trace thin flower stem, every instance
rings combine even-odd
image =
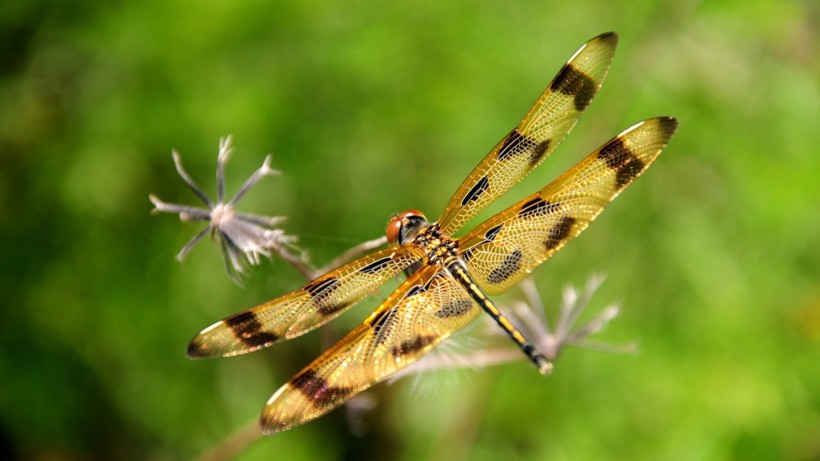
[[[206,227],[192,238],[182,249],[177,255],[176,259],[181,262],[186,256],[196,243],[210,231],[210,227]]]
[[[570,342],[594,335],[601,331],[607,326],[609,322],[617,316],[619,312],[619,307],[615,305],[610,305],[605,308],[596,318],[579,328],[567,337]]]
[[[578,320],[594,294],[604,281],[605,277],[598,275],[593,275],[588,282],[576,304],[577,304],[578,308],[571,311],[570,317],[568,323],[571,325],[576,324]]]
[[[404,369],[396,373],[389,378],[388,382],[394,382],[409,375],[425,373],[445,369],[478,369],[508,363],[526,358],[518,349],[502,347],[494,349],[483,349],[464,354],[460,354],[456,356],[447,356],[443,354],[439,356],[429,356],[417,362],[410,367]]]
[[[178,152],[174,150],[172,154],[176,169],[179,175],[190,189],[210,208],[214,208],[214,204],[202,190],[193,180],[184,168],[182,164],[181,158]]]
[[[254,186],[259,180],[265,176],[273,176],[281,174],[278,170],[273,169],[270,167],[271,157],[269,154],[265,159],[262,166],[251,175],[240,188],[238,192],[234,196],[228,203],[230,205],[236,204],[248,190]]]
[[[383,236],[376,239],[366,241],[349,249],[317,271],[319,276],[348,262],[363,253],[369,251],[387,243],[387,236]]]
[[[635,342],[630,342],[623,344],[614,344],[586,339],[574,342],[573,345],[586,349],[604,353],[619,354],[631,354],[638,351],[638,344]]]
[[[247,213],[240,213],[243,220],[260,226],[269,227],[273,227],[286,221],[288,219],[283,216],[279,216],[271,217]]]
[[[326,273],[354,259],[364,253],[380,246],[387,242],[386,237],[379,238],[363,242],[347,250],[339,256],[321,268],[315,269],[300,256],[294,255],[287,252],[279,252],[280,256],[297,270],[308,280],[313,280]]]
[[[233,458],[243,451],[254,442],[262,438],[262,434],[259,428],[258,420],[254,419],[209,451],[197,458],[197,461],[221,461]]]
[[[225,138],[220,139],[220,143],[217,161],[217,168],[216,172],[217,184],[217,203],[223,203],[224,193],[224,170],[232,151],[230,147],[232,140],[232,136],[229,135]]]
[[[178,214],[180,215],[181,220],[208,220],[210,215],[209,211],[200,208],[184,205],[165,203],[153,194],[149,194],[149,200],[155,205],[154,212],[166,212]]]
[[[306,262],[302,256],[294,255],[286,251],[278,251],[277,253],[288,263],[292,266],[308,281],[315,279],[317,277],[315,269],[311,265]]]

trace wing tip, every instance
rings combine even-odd
[[[677,118],[669,116],[663,116],[656,119],[664,136],[668,139],[672,137],[675,133],[679,125],[679,122]]]
[[[612,139],[622,138],[627,135],[636,130],[649,130],[660,134],[660,138],[667,142],[675,133],[679,125],[679,122],[677,118],[670,116],[660,116],[646,119],[631,126]]]
[[[190,341],[187,347],[186,351],[186,355],[188,359],[196,360],[200,359],[211,358],[215,356],[200,339],[200,335],[198,335]]]
[[[214,347],[213,341],[210,341],[203,331],[195,336],[189,343],[186,350],[186,355],[188,359],[196,360],[203,359],[216,358],[225,356],[224,351],[217,347]]]
[[[223,322],[219,321],[200,331],[189,343],[186,350],[186,358],[195,360],[200,359],[212,358],[220,356],[222,354],[217,354],[209,344],[208,338],[211,332],[219,329]]]
[[[259,424],[263,435],[270,435],[290,429],[301,423],[292,421],[289,417],[284,417],[279,410],[279,401],[283,394],[290,392],[293,388],[292,382],[296,379],[296,377],[281,387],[269,398],[261,415],[260,414]]]
[[[263,435],[268,436],[291,429],[293,426],[291,425],[268,416],[267,414],[264,414],[260,417],[259,424]]]
[[[609,31],[601,34],[591,39],[590,42],[594,41],[598,41],[606,43],[614,47],[617,45],[619,37],[617,33],[613,31]]]
[[[231,323],[232,317],[225,320],[219,321],[198,333],[188,344],[186,354],[189,359],[201,359],[236,356],[252,352],[270,346],[282,339],[272,333],[259,330],[257,322]]]

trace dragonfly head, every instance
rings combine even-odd
[[[402,244],[413,239],[420,229],[428,224],[424,214],[417,210],[409,210],[402,213],[393,215],[388,224],[386,230],[387,239],[390,244]]]

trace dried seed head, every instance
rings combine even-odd
[[[155,207],[153,211],[160,212],[177,213],[182,221],[208,221],[208,226],[191,239],[176,257],[181,261],[198,241],[209,232],[215,238],[219,238],[227,272],[235,281],[240,282],[239,277],[245,274],[248,265],[259,265],[262,256],[269,258],[275,253],[289,260],[301,258],[301,250],[295,247],[296,237],[288,235],[282,230],[275,227],[284,221],[285,217],[273,217],[237,212],[234,205],[263,177],[277,175],[281,173],[270,167],[271,159],[270,154],[265,158],[263,165],[250,176],[230,200],[224,200],[224,170],[232,152],[230,135],[220,140],[217,162],[217,198],[214,203],[193,180],[184,168],[180,156],[175,150],[172,154],[177,172],[189,188],[197,195],[207,208],[195,207],[164,202],[152,194],[148,196]]]
[[[525,278],[519,286],[525,299],[512,302],[503,309],[510,320],[534,345],[548,359],[555,360],[565,346],[574,346],[606,352],[633,352],[636,348],[634,343],[619,345],[595,341],[590,338],[604,329],[619,313],[619,305],[607,305],[587,323],[577,326],[579,318],[604,280],[604,276],[592,276],[582,291],[570,286],[564,289],[562,302],[555,328],[551,328],[547,319],[542,301],[531,278]],[[465,335],[456,334],[417,362],[391,376],[390,382],[410,375],[447,368],[481,368],[526,359],[525,355],[508,339],[506,335],[489,316],[483,316],[486,320],[483,325],[478,325],[480,331]],[[466,347],[458,341],[469,341]]]

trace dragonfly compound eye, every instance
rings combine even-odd
[[[386,232],[389,243],[394,244],[402,244],[412,239],[421,228],[428,224],[424,214],[417,210],[408,210],[402,213],[392,216],[387,226]]]

